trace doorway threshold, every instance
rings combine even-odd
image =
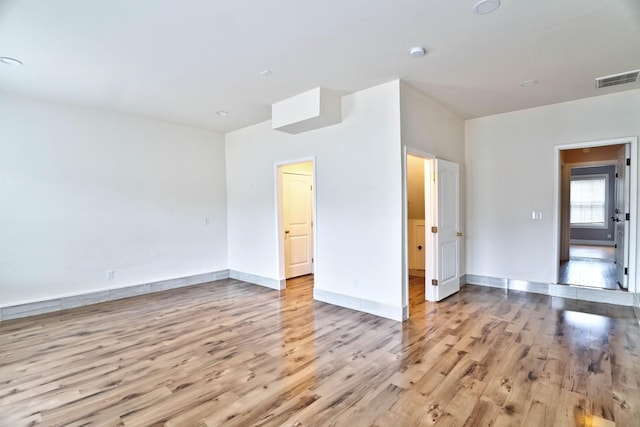
[[[633,293],[620,290],[595,288],[591,287],[569,284],[550,284],[550,295],[581,300],[628,306],[634,306]]]
[[[500,288],[508,290],[521,291],[548,295],[554,297],[558,297],[626,306],[634,306],[634,294],[630,292],[622,292],[618,290],[591,288],[573,285],[541,283],[522,280],[498,278],[470,274],[466,274],[466,283],[470,284]]]

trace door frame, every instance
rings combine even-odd
[[[404,146],[402,161],[402,180],[403,184],[402,199],[402,245],[403,249],[402,264],[403,271],[402,278],[402,294],[403,320],[407,320],[410,316],[409,299],[409,263],[408,218],[408,179],[407,175],[408,171],[407,166],[408,161],[406,156],[410,155],[421,158],[424,160],[431,160],[436,159],[435,155],[424,151],[406,146]],[[433,203],[430,192],[425,187],[425,203],[429,202],[431,206]],[[428,228],[427,223],[428,218],[425,218],[425,230]],[[425,278],[425,293],[426,291],[426,276]],[[424,215],[427,216],[427,211]]]
[[[317,227],[318,223],[317,219],[316,176],[316,156],[312,156],[277,162],[274,165],[274,188],[276,210],[275,214],[276,224],[276,246],[275,250],[278,255],[276,259],[277,264],[278,278],[280,282],[280,289],[286,289],[285,257],[284,224],[282,181],[283,167],[290,165],[309,162],[312,162],[312,206],[313,226],[312,230],[314,263],[313,270],[314,278],[317,274],[317,263],[318,259],[317,252]]]
[[[553,261],[552,270],[556,284],[559,283],[561,234],[561,194],[562,185],[561,162],[561,151],[572,149],[625,144],[630,144],[630,157],[631,161],[629,177],[629,202],[630,218],[628,226],[629,239],[628,291],[634,293],[639,291],[636,274],[637,240],[637,226],[638,212],[637,208],[638,174],[638,136],[625,137],[554,145],[554,180],[553,211],[553,228],[555,235],[553,250]]]

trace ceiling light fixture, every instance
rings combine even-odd
[[[268,69],[263,69],[259,74],[264,77],[269,77],[273,75],[274,74],[273,71],[272,71]]]
[[[24,65],[23,64],[22,62],[14,58],[8,57],[0,57],[0,62],[7,65],[20,66]]]
[[[216,114],[217,115],[221,117],[225,117],[229,115],[229,113],[228,111],[220,110],[221,111],[217,111]]]
[[[421,57],[425,55],[426,54],[426,50],[422,47],[418,46],[414,46],[416,47],[412,47],[409,51],[409,55],[412,57]]]
[[[500,0],[480,0],[473,6],[473,10],[475,13],[480,15],[489,14],[497,10],[500,6]]]
[[[524,80],[526,81],[522,81],[520,84],[521,87],[529,87],[534,86],[539,83],[538,82],[537,80]]]

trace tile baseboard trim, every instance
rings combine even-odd
[[[274,279],[234,270],[229,270],[229,278],[243,281],[249,283],[270,288],[272,289],[279,290],[285,289],[286,285],[286,279]]]
[[[636,317],[640,325],[640,293],[634,293],[634,306],[633,306]]]
[[[364,299],[349,296],[328,291],[314,288],[314,293],[313,295],[315,300],[363,312],[377,316],[386,318],[397,321],[404,321],[408,312],[407,307],[392,306]]]
[[[476,285],[498,288],[508,290],[513,290],[548,295],[554,297],[560,297],[570,299],[580,300],[626,306],[634,306],[634,294],[630,292],[624,292],[613,290],[600,289],[569,285],[552,284],[511,279],[499,278],[470,274],[466,274],[466,283]]]
[[[206,273],[148,283],[140,284],[64,297],[55,298],[8,306],[0,308],[0,321],[15,319],[53,312],[135,296],[211,282],[229,278],[229,270],[221,270],[219,271]]]
[[[594,245],[603,246],[614,247],[615,243],[613,240],[595,240],[575,239],[570,239],[570,243],[572,244],[583,245]]]

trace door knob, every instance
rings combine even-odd
[[[290,230],[285,230],[285,234],[289,234],[290,232]]]
[[[462,237],[463,235],[463,233],[461,232],[456,232],[456,236],[458,237]]]
[[[422,248],[422,245],[419,245],[417,246],[418,250],[422,250],[423,246]]]

